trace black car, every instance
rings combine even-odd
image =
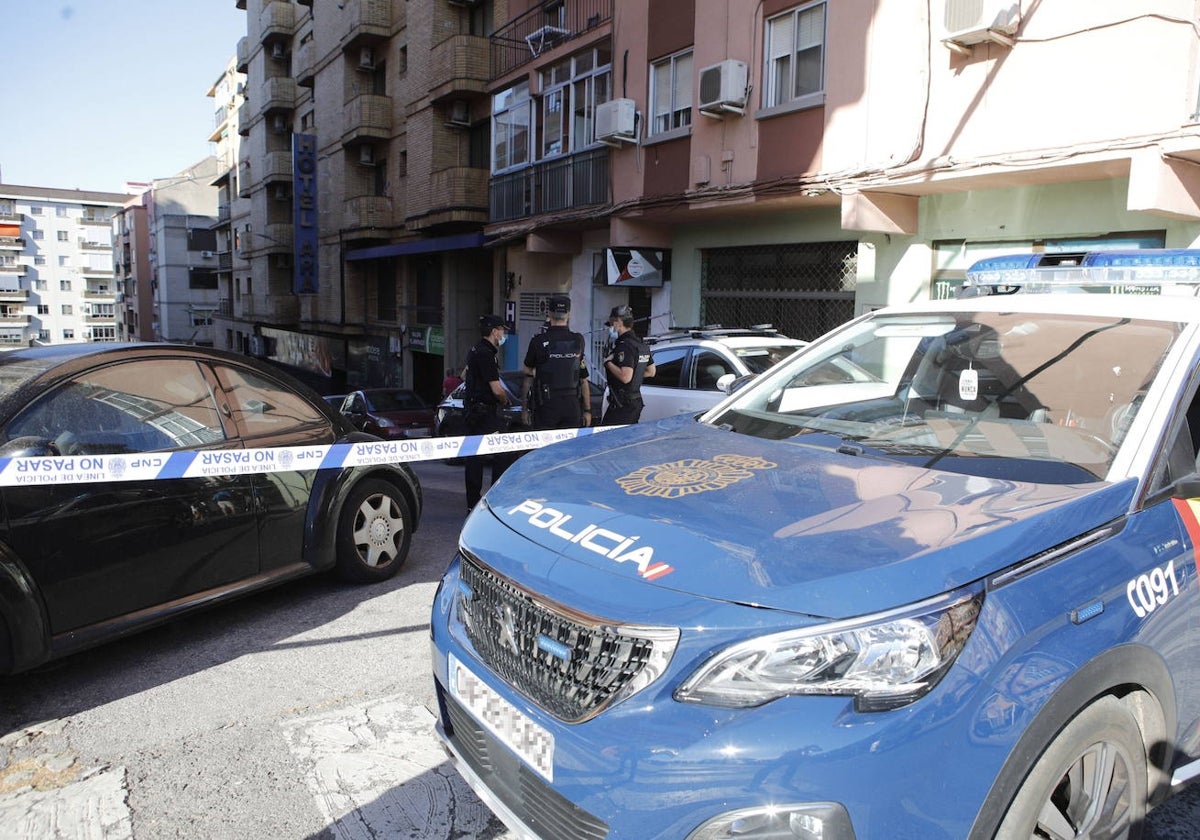
[[[423,507],[419,480],[405,464],[361,467],[135,480],[24,484],[0,487],[0,674],[16,672],[196,608],[320,570],[335,569],[347,580],[377,582],[395,575],[405,560]],[[76,344],[0,352],[0,457],[67,456],[114,455],[139,463],[178,451],[235,457],[240,450],[377,441],[356,430],[309,388],[274,368],[240,355],[205,348],[165,344]]]
[[[464,397],[466,385],[461,384],[438,404],[434,418],[433,432],[434,436],[459,436],[467,434],[465,427]],[[508,420],[510,429],[522,429],[520,394],[524,377],[524,370],[518,369],[501,372],[501,383],[510,398],[510,406],[504,410]],[[603,411],[604,387],[590,379],[587,382],[589,392],[592,415],[592,425],[598,425]]]

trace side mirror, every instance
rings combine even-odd
[[[737,391],[756,378],[756,374],[744,374],[739,376],[733,373],[727,373],[718,378],[717,383],[718,389],[728,396]]]

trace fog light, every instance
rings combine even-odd
[[[711,819],[688,835],[688,840],[854,840],[855,836],[846,810],[838,803],[807,803],[791,805],[767,806],[728,812]]]

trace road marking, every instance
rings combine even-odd
[[[131,815],[126,803],[125,767],[99,768],[81,779],[62,786],[42,789],[25,785],[0,795],[0,840],[133,840]],[[27,768],[31,785],[46,770],[55,772],[52,755],[49,769],[44,762],[32,761],[39,766]]]
[[[490,810],[476,797],[455,770],[434,736],[434,716],[422,706],[412,704],[397,695],[299,719],[283,724],[284,737],[292,753],[300,763],[319,809],[338,840],[374,840],[379,837],[417,837],[428,840],[472,837],[485,832],[497,840],[510,835],[497,832]]]

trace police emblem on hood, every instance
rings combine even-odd
[[[731,454],[721,454],[709,459],[689,458],[662,464],[648,465],[615,480],[628,495],[654,496],[662,498],[678,498],[693,494],[723,489],[733,484],[754,477],[756,470],[774,469],[778,465],[760,458]]]

